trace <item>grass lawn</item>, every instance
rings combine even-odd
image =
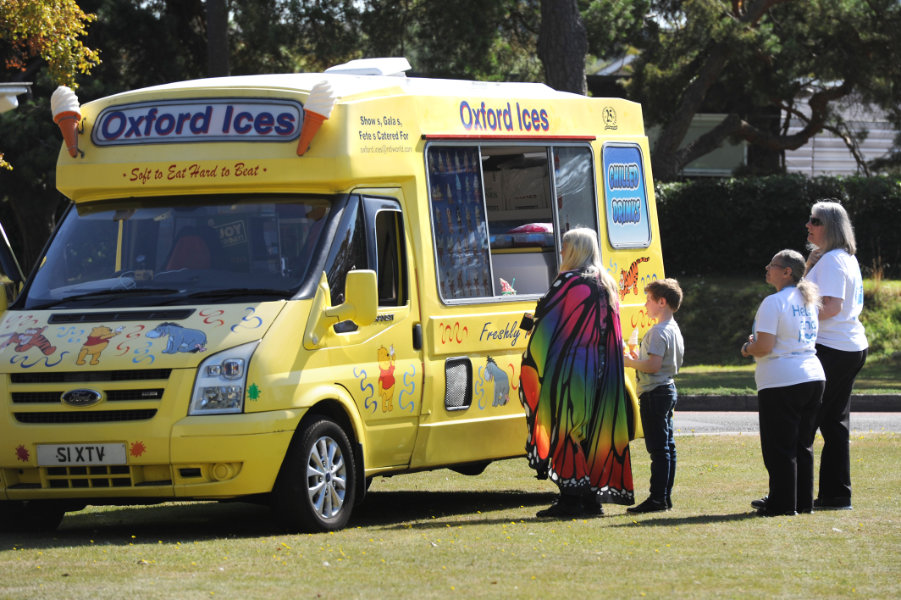
[[[570,520],[537,520],[533,513],[553,500],[554,485],[534,479],[523,458],[492,464],[481,477],[465,477],[446,470],[377,479],[347,530],[331,534],[289,535],[273,530],[266,509],[248,504],[180,504],[133,508],[92,508],[66,517],[59,531],[48,535],[0,535],[0,598],[243,598],[744,598],[901,598],[901,469],[901,436],[891,433],[855,435],[852,444],[854,510],[765,519],[752,515],[748,502],[766,492],[766,476],[756,435],[678,437],[679,469],[671,512],[632,516],[619,506],[608,507],[605,518]],[[641,442],[632,446],[637,500],[646,497],[648,458]]]
[[[683,367],[676,379],[679,395],[757,395],[754,380],[754,363],[750,361],[743,365],[695,365]],[[854,390],[854,394],[901,394],[901,357],[868,361],[857,378]]]

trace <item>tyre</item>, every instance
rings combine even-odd
[[[66,513],[66,507],[63,503],[52,501],[43,501],[30,500],[26,501],[0,501],[0,531],[20,533],[31,532],[48,532],[56,530]]]
[[[360,480],[350,442],[344,430],[332,420],[323,415],[303,424],[290,446],[273,492],[273,508],[280,523],[291,531],[318,532],[339,530],[348,523],[355,501],[357,481]]]

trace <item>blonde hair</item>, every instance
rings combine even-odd
[[[777,253],[773,258],[773,262],[783,265],[791,270],[791,276],[806,305],[821,308],[822,303],[818,288],[816,284],[804,278],[806,267],[806,263],[803,257],[799,252],[790,249],[786,249]]]
[[[583,272],[584,276],[591,276],[597,278],[607,292],[608,302],[612,305],[616,305],[619,288],[617,283],[613,278],[603,267],[601,262],[597,234],[590,228],[579,227],[568,230],[562,237],[562,252],[560,272],[578,270]]]

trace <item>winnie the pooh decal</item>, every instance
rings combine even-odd
[[[378,380],[378,391],[382,401],[382,412],[393,411],[393,405],[392,401],[393,397],[395,382],[394,372],[395,368],[395,353],[393,345],[388,349],[381,345],[378,350],[378,362],[380,374]]]
[[[109,340],[123,331],[123,326],[114,330],[106,326],[99,326],[92,329],[81,349],[75,362],[78,366],[86,364],[86,358],[90,355],[90,365],[96,365],[99,363],[101,353],[109,344]]]

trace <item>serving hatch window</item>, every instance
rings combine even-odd
[[[588,227],[598,231],[596,189],[591,147],[583,144],[554,146],[483,144],[436,144],[429,145],[427,156],[431,214],[439,292],[442,299],[450,302],[519,295],[540,295],[546,292],[558,269],[560,236],[573,227]]]

